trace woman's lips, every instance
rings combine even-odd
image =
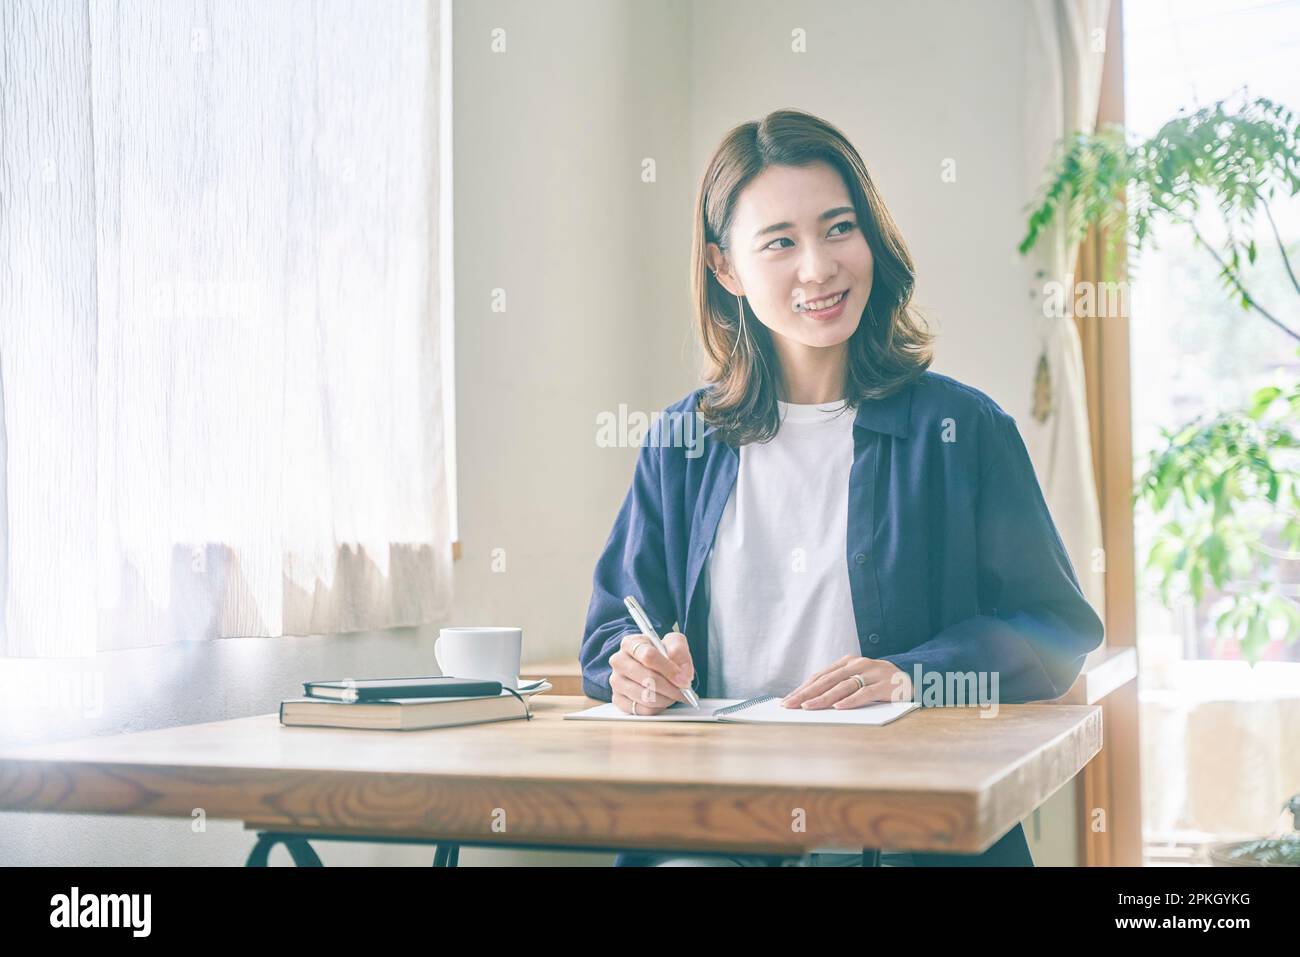
[[[799,313],[819,321],[827,321],[838,317],[844,310],[848,297],[848,290],[844,290],[840,295],[839,300],[831,307],[817,311],[805,309],[798,309]]]

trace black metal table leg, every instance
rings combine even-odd
[[[440,843],[436,845],[435,856],[432,867],[457,867],[458,861],[459,845],[455,843]]]
[[[435,851],[432,867],[459,867],[459,853],[462,841],[450,841],[429,837],[394,837],[339,834],[332,833],[257,831],[257,839],[246,861],[248,867],[267,867],[270,852],[276,844],[283,843],[296,866],[322,867],[323,863],[310,844],[308,839],[369,843],[434,845]],[[808,855],[791,854],[761,855],[765,866],[788,866],[807,859]],[[533,850],[554,848],[549,844],[507,843],[472,841],[470,845]],[[863,848],[863,866],[880,866],[881,852],[877,849]],[[599,847],[583,847],[584,851],[612,853],[635,858],[637,854],[628,854],[622,848]],[[690,853],[689,849],[681,849],[681,853]]]
[[[320,867],[324,865],[306,839],[298,836],[279,834],[271,832],[263,832],[258,834],[258,839],[247,860],[245,867],[267,867],[270,850],[278,843],[284,843],[296,867]]]

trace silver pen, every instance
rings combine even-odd
[[[646,636],[650,638],[655,648],[668,657],[667,651],[660,637],[634,595],[625,597],[625,604],[637,625]],[[689,686],[678,688],[692,707],[699,708],[701,703],[692,688]]]

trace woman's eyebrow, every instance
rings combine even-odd
[[[792,228],[794,224],[789,222],[781,222],[769,226],[756,231],[753,238],[757,238],[765,234]],[[842,206],[827,210],[818,217],[819,221],[824,221],[845,213],[854,213],[853,207]]]

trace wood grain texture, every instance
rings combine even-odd
[[[1075,775],[1102,747],[1101,709],[1092,706],[1004,705],[995,717],[982,718],[978,709],[927,708],[880,728],[573,722],[561,716],[597,703],[585,698],[548,695],[533,699],[534,720],[415,732],[385,732],[283,727],[270,715],[22,749],[0,754],[0,809],[187,817],[200,806],[209,818],[238,819],[264,828],[372,836],[442,838],[489,843],[775,852],[835,846],[981,852]]]

